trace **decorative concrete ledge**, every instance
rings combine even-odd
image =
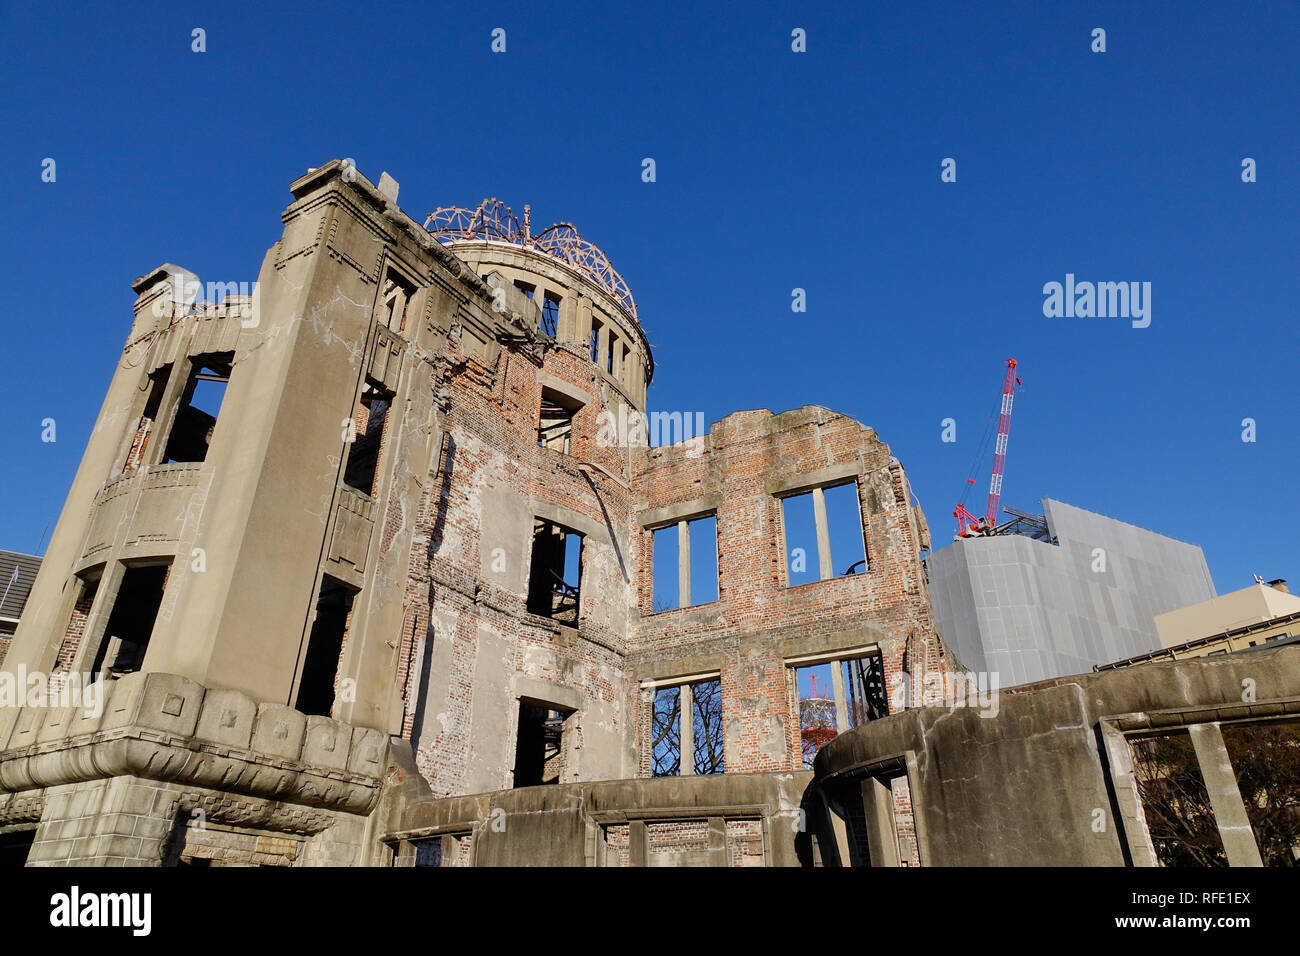
[[[118,776],[130,776],[216,789],[237,794],[365,815],[377,804],[389,743],[382,731],[356,727],[324,717],[309,717],[283,705],[257,702],[235,690],[210,690],[181,676],[158,673],[136,673],[109,684],[101,713],[78,706],[46,708],[27,707],[0,714],[0,792],[15,792]]]

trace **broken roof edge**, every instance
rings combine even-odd
[[[789,422],[800,424],[802,418],[815,419],[821,423],[826,423],[835,419],[846,419],[857,424],[862,431],[871,433],[874,438],[884,444],[879,438],[877,430],[872,426],[864,423],[853,416],[819,404],[810,403],[797,407],[775,412],[768,408],[737,409],[712,424],[716,425],[738,416],[753,415],[765,415],[779,421],[783,424]]]

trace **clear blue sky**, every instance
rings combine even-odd
[[[452,4],[6,4],[0,10],[5,300],[0,547],[31,552],[61,506],[131,321],[131,279],[168,260],[215,281],[254,281],[264,252],[278,237],[290,180],[334,157],[351,156],[372,180],[386,169],[401,182],[400,204],[418,219],[438,205],[473,205],[486,195],[532,209],[535,226],[566,219],[604,248],[632,286],[658,362],[651,407],[722,416],[735,409],[824,404],[874,426],[904,464],[941,542],[1009,355],[1022,363],[1004,502],[1030,510],[1046,495],[1203,545],[1220,592],[1249,584],[1251,573],[1300,579],[1293,542],[1297,527],[1296,323],[1300,289],[1299,5],[1294,2],[1180,3],[886,3],[639,6]],[[1081,280],[1152,282],[1152,323],[1043,317],[1043,285],[1071,272]],[[489,52],[492,28],[507,29],[507,53]],[[940,442],[943,418],[958,420],[958,443]],[[791,313],[792,288],[807,289],[807,314]],[[1107,29],[1107,53],[1090,52],[1092,28]],[[944,157],[957,159],[957,183],[939,182]],[[1241,182],[1242,158],[1258,161],[1258,183]],[[657,183],[641,182],[642,158],[656,159]],[[191,53],[192,28],[205,29],[207,53]],[[793,28],[807,30],[807,53],[791,52]],[[43,158],[57,160],[57,182],[41,182]],[[45,417],[57,420],[57,442],[40,442]],[[1245,417],[1257,420],[1257,442],[1240,440]],[[982,508],[987,467],[972,500]]]

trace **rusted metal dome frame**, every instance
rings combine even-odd
[[[581,236],[573,224],[566,222],[555,223],[534,237],[531,232],[530,207],[525,205],[522,223],[507,204],[489,197],[472,210],[464,207],[440,207],[426,217],[425,227],[437,241],[448,244],[464,241],[492,241],[509,243],[552,256],[575,270],[613,298],[635,320],[639,321],[636,305],[629,286],[601,249]]]

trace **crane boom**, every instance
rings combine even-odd
[[[1004,380],[986,516],[977,517],[969,512],[964,504],[959,502],[953,513],[958,522],[957,536],[961,538],[991,533],[996,524],[1000,505],[1015,388],[1021,381],[1016,375],[1017,361],[1010,357],[1006,362],[1006,375]]]
[[[1016,379],[1016,360],[1009,358],[1006,362],[1007,370],[1003,389],[1001,411],[995,447],[995,451],[986,516],[986,525],[991,528],[996,524],[999,510],[1009,435],[1010,424]]]

